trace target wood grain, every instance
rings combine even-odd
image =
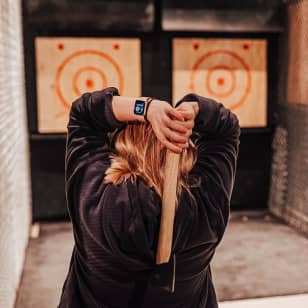
[[[141,67],[140,40],[135,38],[54,38],[38,37],[35,42],[36,54],[37,101],[38,115],[38,131],[43,133],[66,132],[68,119],[69,110],[72,102],[81,95],[86,92],[90,92],[112,86],[117,87],[123,96],[128,96],[137,97],[141,95]]]
[[[267,66],[266,57],[267,41],[263,39],[221,39],[177,38],[173,40],[173,100],[177,101],[183,97],[187,93],[193,92],[203,96],[215,99],[223,104],[237,114],[241,127],[263,127],[267,125]]]

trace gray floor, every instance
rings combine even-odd
[[[251,217],[239,214],[235,215],[228,226],[224,237],[216,252],[213,261],[213,277],[218,297],[221,300],[227,300],[273,296],[292,294],[308,293],[308,239],[298,233],[288,226],[267,215],[249,213]],[[248,217],[248,222],[242,220]]]
[[[40,237],[37,239],[31,239],[28,248],[25,262],[24,271],[17,298],[16,307],[21,308],[53,308],[57,307],[61,289],[66,275],[73,245],[73,240],[71,226],[69,223],[59,223],[55,224],[45,224],[41,225]]]
[[[291,294],[308,293],[308,239],[291,228],[263,212],[238,212],[232,214],[232,218],[228,225],[224,238],[217,250],[212,263],[213,277],[219,301]],[[71,227],[69,223],[59,223],[55,224],[42,224],[40,238],[31,240],[28,248],[22,280],[15,308],[45,308],[56,307],[67,270],[73,243]]]

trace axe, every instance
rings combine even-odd
[[[178,170],[180,154],[175,153],[167,149],[166,159],[164,172],[165,176],[163,190],[162,206],[160,226],[158,242],[156,257],[156,264],[167,263],[170,258],[172,245],[175,210],[176,191],[177,185]]]

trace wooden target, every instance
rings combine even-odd
[[[178,38],[173,40],[173,100],[177,101],[183,97],[187,93],[193,92],[203,96],[215,99],[223,104],[237,114],[241,127],[263,127],[267,125],[267,85],[266,40],[262,39],[208,39]]]
[[[111,86],[117,87],[121,95],[137,97],[141,95],[141,67],[140,40],[136,38],[52,38],[40,37],[36,39],[36,63],[38,115],[38,131],[42,133],[66,132],[67,128],[68,116],[69,110],[72,102],[83,93],[102,89]]]

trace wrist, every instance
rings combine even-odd
[[[146,105],[144,115],[144,121],[148,123],[150,123],[149,118],[149,110],[150,106],[154,99],[152,97],[148,97],[146,100]]]

